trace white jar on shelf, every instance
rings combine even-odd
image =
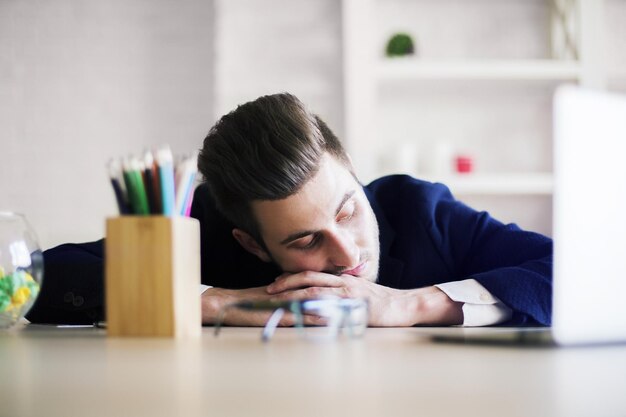
[[[432,145],[428,153],[424,155],[424,173],[429,175],[438,177],[451,175],[453,171],[454,149],[451,143],[447,141],[438,141]]]

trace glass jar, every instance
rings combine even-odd
[[[9,212],[0,212],[0,328],[8,328],[20,320],[27,313],[39,294],[43,273],[43,256],[34,232],[23,215]]]

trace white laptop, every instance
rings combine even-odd
[[[626,342],[626,96],[584,89],[572,86],[558,87],[554,100],[554,253],[553,322],[552,329],[536,330],[523,328],[518,331],[499,329],[469,329],[461,335],[449,333],[435,336],[436,340],[468,342],[521,343],[544,343],[567,345]]]

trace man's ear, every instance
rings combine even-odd
[[[232,235],[243,248],[265,262],[271,262],[271,258],[267,252],[267,251],[263,249],[253,237],[244,231],[236,228],[232,230]]]

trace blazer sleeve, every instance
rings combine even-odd
[[[41,291],[35,303],[25,317],[34,323],[69,324],[92,324],[96,321],[104,319],[103,253],[103,240],[93,242],[77,244],[64,244],[48,250],[44,251],[44,273]]]
[[[511,320],[503,324],[533,324],[550,325],[552,308],[552,267],[553,251],[552,240],[540,234],[523,230],[514,224],[503,224],[493,218],[486,212],[479,212],[454,199],[448,189],[438,183],[432,190],[429,209],[429,232],[440,248],[441,256],[446,258],[457,280],[472,278],[476,280],[492,294],[513,310]]]

